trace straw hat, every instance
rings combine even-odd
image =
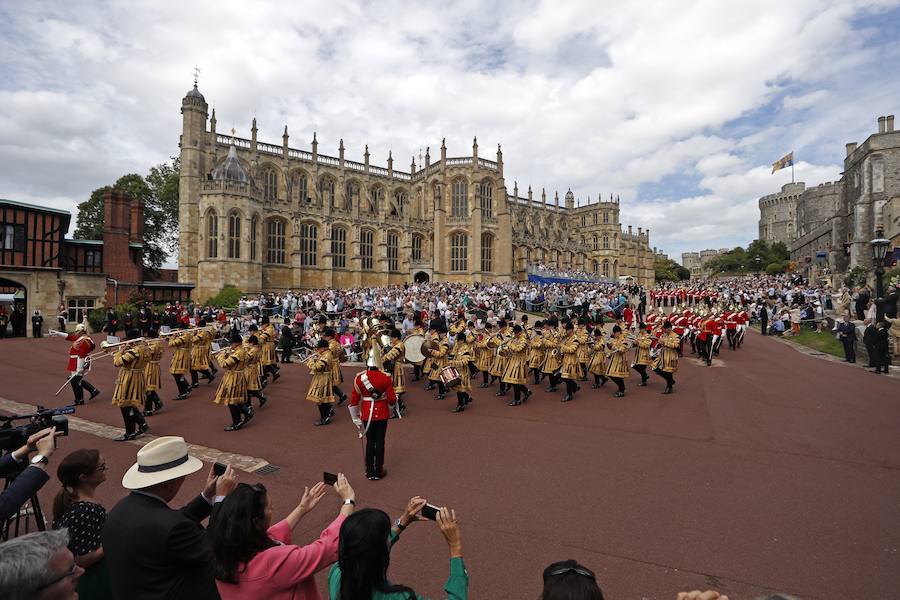
[[[137,456],[137,461],[125,474],[122,481],[123,487],[127,489],[141,489],[194,473],[203,467],[202,461],[188,454],[186,443],[182,437],[172,436],[165,436],[153,440],[138,451]]]

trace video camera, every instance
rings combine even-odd
[[[11,452],[26,444],[28,439],[31,435],[49,427],[53,427],[64,436],[68,435],[69,425],[66,415],[75,413],[75,407],[70,405],[64,407],[48,409],[38,405],[36,413],[29,415],[22,415],[0,416],[0,453]],[[13,422],[28,419],[27,423],[17,426],[13,426]]]

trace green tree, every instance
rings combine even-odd
[[[166,259],[177,248],[178,222],[178,195],[180,164],[178,158],[173,158],[171,163],[163,163],[152,167],[146,177],[133,173],[122,176],[111,186],[104,186],[93,191],[89,199],[79,204],[76,229],[73,235],[77,239],[102,239],[104,219],[103,194],[110,189],[117,189],[125,191],[144,202],[144,213],[143,258],[145,266],[153,270],[158,269]]]
[[[655,276],[657,281],[677,281],[690,279],[690,271],[674,261],[670,259],[663,259],[657,258],[654,262]]]
[[[81,239],[98,240],[102,238],[103,230],[104,215],[103,194],[112,186],[106,186],[96,189],[92,192],[88,200],[78,204],[78,211],[76,224],[76,228],[72,236],[76,239]]]

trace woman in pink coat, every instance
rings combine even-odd
[[[299,505],[283,520],[271,526],[272,513],[271,502],[263,485],[240,484],[220,503],[216,505],[210,518],[208,535],[213,555],[216,583],[222,600],[240,599],[293,600],[321,600],[313,575],[337,560],[338,540],[341,524],[354,510],[354,491],[343,474],[339,474],[334,490],[344,500],[338,515],[317,540],[306,546],[293,545],[291,538],[292,531],[304,515],[314,508],[326,493],[326,486],[321,482],[305,490]]]

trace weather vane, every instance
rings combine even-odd
[[[199,75],[201,71],[196,65],[193,70],[194,72],[194,86],[196,87],[198,83],[198,81]]]

